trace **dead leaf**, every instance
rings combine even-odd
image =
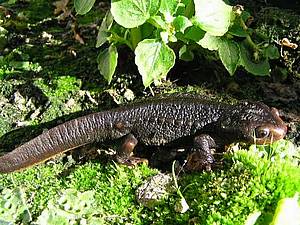
[[[54,14],[57,15],[62,12],[65,13],[68,11],[67,4],[68,6],[69,0],[60,0],[55,2],[52,4],[56,7],[54,11]]]
[[[74,38],[74,39],[80,43],[81,44],[85,44],[84,40],[83,39],[77,31],[76,27],[77,29],[76,23],[73,22],[71,26],[72,32],[73,30]]]
[[[297,49],[298,47],[298,45],[289,41],[288,38],[284,38],[278,42],[283,46],[285,46],[293,49]]]
[[[80,44],[84,44],[85,43],[82,37],[77,33],[75,33],[74,36],[75,40],[79,42]]]

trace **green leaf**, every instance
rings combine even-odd
[[[251,14],[250,13],[246,11],[242,11],[242,12],[241,16],[244,22],[246,22],[251,16]]]
[[[150,1],[146,0],[112,0],[111,5],[111,12],[116,22],[122,26],[126,28],[133,28],[143,24],[147,20],[152,16],[153,16],[158,12],[160,5],[160,0],[154,0]]]
[[[74,6],[77,14],[82,15],[83,15],[90,11],[93,6],[95,2],[95,0],[74,0]]]
[[[281,199],[278,203],[274,216],[273,220],[271,224],[272,225],[280,225],[284,224],[289,225],[295,225],[299,224],[300,218],[300,206],[298,202],[299,194],[297,192],[293,198],[287,198]]]
[[[208,33],[206,33],[203,38],[200,41],[196,42],[204,48],[206,48],[212,51],[214,50],[218,50],[220,41],[222,39],[219,37],[213,36]]]
[[[196,20],[201,28],[206,31],[210,34],[216,36],[222,36],[227,32],[231,22],[231,18],[232,8],[231,6],[227,5],[221,0],[194,0],[195,8],[195,16]]]
[[[244,224],[245,225],[255,225],[256,222],[258,218],[261,214],[261,213],[260,211],[256,211],[254,212],[249,215],[248,216]]]
[[[140,28],[140,32],[141,32],[142,39],[145,39],[152,35],[153,31],[155,31],[155,27],[154,27],[149,23],[144,23],[143,25],[138,28]]]
[[[113,23],[113,19],[112,14],[108,11],[103,19],[100,27],[98,32],[96,46],[97,48],[101,46],[106,42],[108,37],[110,36],[108,31],[111,27]]]
[[[173,21],[173,25],[175,28],[175,30],[180,32],[184,33],[185,30],[189,27],[193,26],[192,22],[186,17],[182,16],[180,16],[176,17]]]
[[[271,45],[267,46],[264,50],[265,57],[266,57],[270,59],[278,59],[280,56],[279,52],[277,48],[277,47]]]
[[[4,28],[1,26],[0,27],[0,36],[4,35],[5,37],[8,33],[8,31]]]
[[[0,224],[18,224],[16,223],[22,216],[22,221],[24,224],[28,224],[32,220],[31,215],[28,209],[28,205],[26,205],[26,197],[25,193],[22,189],[18,188],[14,189],[6,189],[2,190],[0,197]]]
[[[243,29],[243,28],[241,24],[241,18],[245,23],[251,15],[247,11],[243,11],[241,15],[236,17],[235,18],[232,25],[230,27],[228,32],[232,35],[239,37],[246,37],[254,31],[250,28],[247,29],[247,31]]]
[[[95,217],[95,214],[101,212],[101,209],[96,207],[95,200],[95,195],[94,191],[79,192],[79,191],[72,189],[62,190],[62,196],[57,200],[51,199],[48,203],[47,208],[43,210],[41,214],[38,218],[36,224],[41,225],[47,224],[48,225],[54,225],[59,224],[63,225],[74,224],[84,224],[78,220],[83,217],[85,221],[84,225],[85,224],[95,224],[96,221],[100,222],[97,224],[103,224],[104,221],[99,218]]]
[[[28,61],[13,61],[9,62],[9,64],[10,66],[15,68],[16,69],[20,69],[28,71],[30,71],[30,62]]]
[[[99,54],[97,60],[98,64],[98,68],[100,72],[103,76],[108,82],[109,83],[111,82],[113,74],[114,74],[117,64],[118,57],[118,53],[116,48],[114,45],[110,45],[110,47],[105,49],[101,52]]]
[[[150,18],[149,21],[151,24],[157,28],[165,30],[167,29],[168,25],[165,20],[163,20],[161,16],[154,16]]]
[[[135,50],[135,62],[142,77],[144,86],[147,87],[153,82],[157,82],[166,77],[166,76],[170,69],[174,66],[175,62],[175,54],[172,49],[167,46],[164,42],[159,41],[155,39],[145,39],[138,44]]]
[[[243,43],[241,43],[239,44],[240,50],[240,65],[241,65],[249,72],[255,75],[260,76],[266,76],[270,74],[270,66],[267,59],[262,60],[264,61],[257,62],[253,62],[250,53]]]
[[[179,5],[181,1],[182,0],[161,0],[161,3],[159,11],[163,14],[166,15],[166,14],[173,15],[175,14]]]
[[[236,23],[234,23],[230,28],[228,32],[232,35],[239,37],[247,37],[248,34],[247,31],[246,31],[242,28],[240,24]]]
[[[184,36],[187,40],[188,39],[192,40],[196,42],[200,41],[204,36],[205,35],[205,31],[203,31],[200,27],[194,26],[190,27],[188,27],[185,31]]]
[[[218,46],[219,46],[218,50],[219,56],[223,64],[227,70],[230,74],[231,75],[233,75],[236,70],[239,63],[240,58],[239,51],[240,53],[237,43],[232,40],[225,39],[221,39],[219,42]]]
[[[194,59],[194,55],[192,51],[185,45],[181,47],[179,51],[179,57],[181,60],[188,61],[192,61]]]

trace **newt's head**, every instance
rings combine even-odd
[[[277,108],[270,108],[262,103],[252,103],[244,102],[239,104],[236,110],[234,110],[232,117],[231,126],[240,141],[245,141],[249,143],[264,144],[268,144],[273,142],[277,140],[283,139],[286,134],[287,130],[287,126],[280,117]],[[228,121],[224,123],[228,124]]]
[[[268,144],[273,142],[277,140],[283,139],[286,134],[287,130],[287,126],[280,117],[277,108],[271,108],[261,103],[252,103],[247,105],[249,106],[245,110],[247,113],[248,110],[248,115],[246,114],[245,115],[243,123],[243,130],[245,137],[249,142],[259,144]]]

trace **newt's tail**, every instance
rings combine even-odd
[[[12,151],[0,157],[0,173],[8,173],[26,168],[42,162],[56,155],[89,143],[106,139],[111,137],[111,129],[107,129],[110,127],[111,113],[100,112],[92,114],[72,120],[51,129],[47,131]]]

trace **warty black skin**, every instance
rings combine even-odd
[[[118,139],[124,137],[125,141],[118,154],[118,161],[127,164],[134,164],[130,155],[137,142],[146,145],[160,146],[165,145],[175,145],[185,139],[192,140],[194,152],[204,153],[209,158],[204,162],[212,163],[213,159],[209,150],[215,144],[214,141],[222,145],[240,141],[252,143],[256,141],[259,143],[268,143],[283,138],[286,132],[286,126],[279,117],[276,109],[272,109],[261,103],[249,103],[245,102],[233,105],[209,101],[203,99],[195,96],[179,97],[155,98],[143,103],[130,104],[119,108],[88,115],[66,122],[47,131],[12,151],[0,157],[0,173],[7,173],[23,169],[46,160],[58,154],[78,147],[90,143]],[[268,129],[269,135],[254,140],[254,132],[260,129]],[[213,142],[209,141],[211,138]]]

